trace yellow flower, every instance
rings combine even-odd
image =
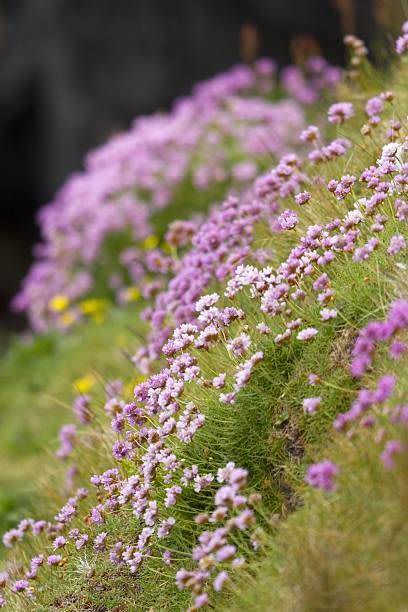
[[[63,295],[56,295],[50,300],[49,305],[49,307],[52,311],[57,312],[61,312],[65,310],[68,306],[69,305],[69,301],[67,297]]]
[[[144,240],[142,244],[143,244],[143,248],[146,250],[151,250],[157,247],[159,240],[157,236],[155,235],[148,235]]]
[[[75,380],[73,383],[75,390],[82,394],[85,394],[89,392],[93,387],[96,381],[94,376],[92,374],[88,374],[84,376]]]
[[[125,292],[125,300],[129,302],[132,301],[138,301],[141,295],[140,289],[137,287],[128,287]]]
[[[107,300],[100,298],[90,298],[80,302],[79,307],[82,313],[87,315],[91,315],[100,314],[107,306]]]
[[[62,324],[67,327],[71,326],[75,321],[75,316],[70,312],[64,312],[59,318]]]

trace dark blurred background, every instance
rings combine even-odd
[[[356,33],[369,43],[375,35],[379,13],[389,1],[375,0],[0,0],[0,153],[1,167],[0,194],[0,326],[4,329],[16,329],[23,322],[7,314],[9,303],[29,265],[33,242],[39,239],[34,219],[39,206],[49,201],[68,173],[78,168],[85,152],[101,143],[113,133],[126,127],[135,115],[168,108],[174,98],[189,91],[194,82],[209,77],[239,61],[251,61],[253,54],[273,56],[281,66],[290,63],[294,42],[314,39],[327,59],[336,64],[343,63],[342,37],[345,31]]]

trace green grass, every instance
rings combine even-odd
[[[254,377],[232,407],[220,405],[214,392],[192,386],[186,397],[205,407],[206,424],[183,454],[186,464],[197,463],[201,473],[212,471],[231,460],[249,469],[251,487],[262,492],[266,514],[287,518],[288,526],[299,520],[305,538],[309,537],[307,510],[308,499],[313,500],[322,519],[326,517],[327,505],[336,504],[344,489],[341,479],[338,496],[328,499],[320,494],[308,494],[305,501],[304,469],[329,443],[331,456],[336,454],[336,447],[331,448],[331,424],[336,413],[348,408],[356,384],[349,377],[350,353],[357,331],[373,318],[382,318],[390,301],[395,293],[396,277],[386,256],[379,252],[364,265],[341,261],[332,265],[333,288],[341,301],[342,318],[321,328],[315,342],[304,345],[294,341],[280,348],[264,338],[258,340],[266,358],[259,366]],[[159,561],[148,564],[137,577],[126,577],[123,569],[116,569],[100,560],[99,555],[89,551],[71,555],[63,581],[51,573],[44,587],[39,588],[39,600],[44,610],[64,605],[65,609],[135,610],[183,610],[188,604],[189,595],[176,589],[173,578],[175,571],[164,571]],[[168,546],[188,555],[198,530],[191,524],[191,516],[209,508],[211,496],[185,493],[176,512],[181,526],[171,538]],[[268,548],[265,563],[259,567],[259,578],[251,577],[253,592],[244,587],[241,596],[244,605],[258,606],[256,594],[259,584],[265,584],[264,572],[271,572],[271,564],[277,563],[280,571],[283,561],[289,559],[301,563],[292,550],[279,556],[280,549],[266,522]],[[106,530],[124,541],[132,541],[138,530],[138,523],[129,512],[121,512],[109,520]],[[309,372],[318,372],[324,383],[318,392],[323,396],[322,409],[313,417],[303,415],[302,400],[312,393],[307,381]],[[231,368],[225,350],[220,346],[204,359],[203,366],[208,372]],[[302,316],[311,325],[316,324],[318,313],[314,304],[302,307]],[[243,293],[236,303],[252,316],[253,304]],[[219,599],[219,606],[242,605],[228,594]],[[266,582],[264,597],[267,603],[274,583],[273,574]],[[364,450],[357,450],[357,460],[367,469]],[[81,458],[88,465],[95,461],[92,450]],[[340,566],[351,553],[352,541],[345,547]],[[259,599],[259,610],[278,609]],[[281,519],[282,541],[287,541],[286,521]],[[340,439],[337,453],[341,456],[347,443]],[[320,610],[333,608],[311,607],[308,602],[302,610]],[[278,582],[280,597],[285,597],[286,587]],[[377,487],[381,490],[380,465],[377,469]],[[108,457],[98,451],[98,457],[109,466]],[[254,560],[253,571],[257,576],[258,561]],[[339,537],[344,527],[342,521],[338,527]],[[375,449],[370,449],[373,465]],[[379,546],[372,537],[372,547]],[[280,323],[274,323],[278,333]],[[351,520],[350,529],[357,523]],[[335,600],[336,592],[329,595]],[[347,602],[354,596],[350,593]]]
[[[241,582],[222,610],[241,612],[248,609],[258,612],[277,610],[284,612],[356,612],[363,609],[372,612],[405,611],[408,594],[406,575],[406,566],[408,559],[406,511],[408,497],[406,477],[408,464],[405,456],[393,472],[386,472],[378,459],[378,445],[368,436],[364,439],[351,442],[344,438],[338,440],[329,449],[331,458],[341,460],[342,472],[338,480],[338,491],[330,496],[315,491],[303,494],[304,506],[281,524],[265,549],[263,558]]]
[[[357,389],[393,367],[399,376],[398,399],[407,398],[408,363],[394,366],[380,350],[373,371],[362,382],[351,379],[349,369],[351,350],[358,332],[370,319],[383,319],[393,297],[406,294],[405,274],[384,252],[390,236],[398,231],[408,237],[407,227],[390,218],[379,249],[363,264],[352,263],[349,257],[341,255],[329,268],[340,316],[320,327],[315,341],[303,344],[293,339],[283,346],[276,346],[270,338],[253,333],[254,342],[266,357],[257,367],[249,385],[240,393],[234,406],[220,404],[216,391],[190,384],[182,400],[196,402],[207,421],[190,446],[175,445],[187,465],[197,463],[200,473],[213,472],[230,460],[249,470],[249,488],[262,492],[262,505],[258,508],[263,548],[257,556],[243,540],[236,543],[248,558],[247,568],[225,594],[213,598],[214,609],[221,611],[341,612],[406,610],[408,591],[405,575],[408,554],[406,521],[408,460],[404,457],[393,472],[386,472],[378,458],[380,447],[367,432],[352,438],[333,433],[332,422],[336,414],[348,408]],[[43,498],[34,493],[36,477],[48,460],[46,446],[68,414],[73,395],[72,381],[92,371],[99,381],[92,392],[95,408],[103,403],[103,381],[119,377],[131,381],[133,372],[121,350],[132,351],[145,333],[136,308],[123,311],[112,310],[106,323],[83,325],[67,336],[50,335],[26,344],[17,342],[3,361],[0,395],[1,439],[5,468],[1,485],[0,512],[3,530],[25,513],[52,515],[62,498],[57,486],[62,467],[49,472]],[[132,577],[126,569],[114,567],[90,548],[72,552],[62,570],[46,570],[38,584],[36,610],[182,611],[190,605],[190,594],[178,591],[173,581],[176,568],[189,565],[188,557],[200,531],[193,521],[194,514],[211,509],[213,488],[199,495],[186,490],[174,510],[178,525],[165,545],[179,553],[172,569],[165,568],[159,558],[145,564],[139,573]],[[79,482],[85,482],[92,472],[111,466],[109,435],[98,419],[95,434],[84,433],[83,443],[72,456],[80,467]],[[308,463],[327,456],[342,465],[336,492],[329,495],[310,490],[304,483],[304,472]],[[334,204],[319,185],[313,186],[314,209],[304,212],[301,228],[312,222],[326,222],[346,206]],[[358,140],[364,154],[353,156],[323,171],[326,179],[346,172],[358,174],[370,158],[373,163],[379,151],[374,143]],[[110,516],[104,529],[125,543],[133,542],[141,526],[127,508]],[[205,354],[196,353],[205,377],[221,371],[232,372],[234,365],[222,344]],[[268,234],[260,225],[254,243],[273,248],[277,263],[287,254],[295,239]],[[308,296],[303,305],[293,304],[293,316],[300,315],[307,325],[318,325],[319,309],[311,298],[310,284],[304,283]],[[242,308],[247,316],[245,323],[252,331],[260,316],[254,301],[244,291],[236,296],[234,304]],[[301,405],[305,396],[322,394],[322,407],[315,416],[305,415]],[[313,371],[323,379],[318,391],[308,385],[308,375]],[[23,546],[26,559],[46,541],[40,540]],[[284,329],[285,318],[272,320],[272,337]],[[26,609],[20,598],[10,603],[12,611]],[[84,518],[77,518],[75,525],[84,530]],[[155,494],[163,505],[159,480]],[[124,466],[129,474],[135,471],[130,462]],[[407,255],[398,257],[399,263],[408,264]],[[365,229],[360,240],[362,245],[369,234]],[[87,527],[90,537],[99,530]],[[406,82],[401,72],[400,87]],[[236,322],[235,332],[244,324]],[[350,129],[361,119],[361,112]],[[199,195],[197,207],[203,206]]]
[[[95,375],[95,386],[92,393],[99,403],[103,396],[103,384],[133,370],[123,353],[133,351],[146,324],[139,320],[139,309],[135,307],[111,312],[103,324],[88,322],[67,335],[52,334],[25,340],[16,338],[2,360],[0,375],[0,462],[2,467],[0,478],[0,532],[4,531],[35,509],[38,515],[37,481],[39,477],[55,459],[50,456],[56,447],[56,433],[63,422],[76,422],[71,409],[71,403],[76,394],[74,381],[88,374]]]

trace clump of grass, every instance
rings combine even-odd
[[[28,339],[15,339],[2,359],[0,378],[0,428],[1,432],[0,459],[3,468],[0,480],[0,530],[4,532],[26,515],[39,510],[41,503],[36,483],[45,463],[54,461],[50,455],[55,448],[57,432],[62,423],[73,420],[72,401],[77,393],[76,382],[87,375],[93,378],[95,399],[102,396],[104,383],[123,375],[124,371],[133,371],[124,354],[133,350],[144,327],[138,319],[137,309],[130,308],[113,311],[103,324],[91,322],[67,335],[53,333]]]
[[[254,226],[253,246],[273,247],[272,269],[238,268],[228,283],[212,282],[218,295],[207,297],[199,308],[202,326],[193,330],[183,349],[194,368],[187,378],[176,342],[184,328],[180,328],[164,347],[168,368],[135,388],[136,406],[124,407],[118,397],[114,415],[126,415],[128,435],[118,427],[120,449],[113,447],[113,455],[120,463],[117,487],[92,493],[70,525],[88,536],[90,545],[100,528],[92,513],[93,505],[103,513],[111,552],[117,546],[121,553],[118,566],[109,564],[106,556],[90,546],[68,544],[56,568],[45,567],[34,591],[39,609],[147,609],[182,610],[191,602],[187,590],[178,590],[173,580],[177,569],[193,572],[185,585],[194,591],[193,611],[204,603],[213,566],[234,573],[212,550],[203,557],[190,559],[191,551],[202,529],[195,517],[212,513],[220,469],[231,461],[245,469],[245,484],[262,494],[262,504],[247,492],[239,504],[249,504],[259,527],[248,535],[234,532],[228,521],[220,520],[234,541],[232,556],[245,555],[246,568],[234,594],[234,581],[212,599],[216,609],[357,610],[364,604],[371,610],[386,610],[390,600],[396,609],[402,609],[407,595],[402,573],[407,557],[403,516],[407,493],[401,483],[407,467],[405,453],[387,479],[379,457],[382,440],[404,428],[391,417],[394,403],[377,410],[383,428],[374,429],[376,436],[356,426],[349,438],[333,433],[332,424],[337,414],[345,412],[364,386],[376,384],[378,376],[393,369],[384,348],[370,347],[369,373],[351,376],[350,363],[355,339],[371,319],[384,319],[395,296],[406,294],[406,283],[400,271],[405,269],[408,231],[395,194],[404,195],[404,188],[389,184],[377,210],[387,217],[375,221],[382,228],[373,230],[368,188],[360,176],[366,167],[375,163],[382,177],[407,172],[396,151],[383,160],[383,144],[393,138],[381,126],[373,136],[374,122],[360,135],[357,130],[365,113],[357,83],[347,93],[356,105],[340,104],[329,116],[340,115],[338,135],[354,138],[349,154],[343,140],[334,142],[342,151],[326,165],[308,167],[311,203],[296,214],[287,209],[277,220],[288,232],[270,233],[264,219]],[[94,430],[84,428],[82,442],[73,455],[81,465],[80,485],[93,470],[101,472],[115,465],[109,451],[115,436],[96,419]],[[138,539],[149,519],[136,511],[141,478],[161,518],[170,512],[176,523],[165,544],[155,540],[141,546]],[[391,121],[401,143],[407,140],[406,126],[394,122],[405,112],[406,96],[401,87],[407,71],[401,66],[394,81],[397,99],[384,94],[383,125]],[[336,483],[329,482],[325,493],[307,491],[303,475],[309,463],[327,455],[336,463]],[[191,404],[203,420],[188,440],[176,435],[176,421],[166,433],[162,428]],[[56,527],[51,524],[37,541],[29,539],[13,562],[27,562],[34,552],[49,551]],[[291,173],[281,163],[273,177],[264,176],[257,182],[258,197],[270,197],[274,182]],[[319,409],[313,415],[302,404],[312,392],[309,374],[317,375]],[[194,468],[209,481],[197,488],[182,483],[182,468]],[[146,560],[128,580],[124,579],[124,563],[132,569],[135,541]],[[406,398],[404,379],[406,360],[392,370],[399,376],[398,398]],[[134,506],[122,500],[123,490],[137,476]],[[167,503],[166,486],[174,482],[182,484],[175,504]],[[134,408],[140,409],[148,437],[131,422]],[[171,454],[177,462],[174,479],[163,466]],[[172,565],[166,566],[160,558],[164,548],[176,554]],[[212,377],[225,374],[226,384],[222,394]],[[293,204],[293,192],[280,197],[283,209]],[[325,184],[334,177],[340,184],[333,184],[336,197],[329,194]],[[152,473],[146,468],[149,451],[157,462]],[[196,561],[201,571],[211,568],[201,585]],[[28,603],[11,595],[11,607]],[[406,433],[394,449],[401,453]],[[346,116],[352,117],[349,127],[342,127]],[[53,508],[62,502],[55,492]],[[259,560],[253,549],[261,548]],[[390,555],[381,555],[386,545]],[[187,435],[187,425],[179,427]]]

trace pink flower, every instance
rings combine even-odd
[[[346,102],[339,102],[341,103],[336,103],[330,106],[328,113],[328,119],[330,123],[337,124],[341,124],[343,123],[354,115],[354,108],[352,103]]]
[[[340,472],[338,466],[329,460],[326,460],[320,463],[313,464],[309,467],[305,478],[306,482],[312,486],[329,492],[335,490],[336,486],[334,480],[335,476]]]
[[[309,192],[305,191],[303,192],[301,192],[295,196],[295,200],[298,205],[303,205],[309,201],[311,197],[311,195]]]
[[[311,327],[301,330],[297,335],[297,339],[303,341],[307,341],[312,339],[318,334],[318,330],[312,327]]]
[[[282,230],[289,230],[294,228],[299,222],[299,220],[296,213],[287,208],[278,218],[278,222]]]
[[[395,462],[394,460],[395,456],[403,451],[403,446],[401,442],[397,440],[389,440],[386,445],[382,454],[381,455],[381,459],[385,468],[389,471],[395,467]]]
[[[387,252],[391,255],[396,255],[402,250],[406,249],[407,246],[404,237],[401,235],[393,235],[390,241],[390,244],[387,250]]]
[[[318,407],[321,403],[322,399],[319,395],[319,397],[315,397],[305,398],[303,401],[303,408],[305,413],[310,414],[314,414],[317,410]]]
[[[214,590],[219,593],[222,589],[224,584],[228,579],[228,573],[224,570],[219,573],[216,577],[213,583]]]

